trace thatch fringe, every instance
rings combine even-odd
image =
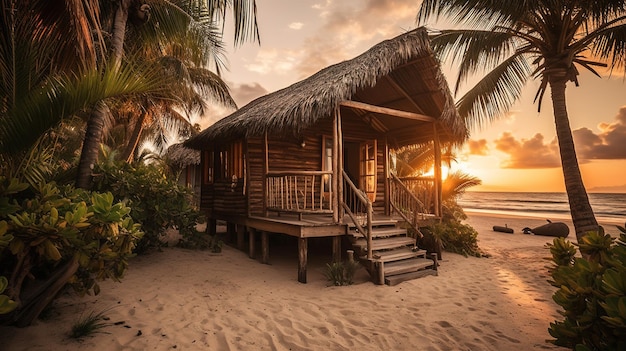
[[[167,150],[166,156],[172,164],[183,167],[193,165],[199,165],[201,160],[199,151],[184,147],[182,143],[171,145]]]

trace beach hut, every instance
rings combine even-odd
[[[178,143],[171,146],[167,149],[166,156],[167,162],[177,177],[178,184],[192,189],[194,193],[194,202],[199,205],[199,195],[201,192],[201,187],[202,171],[200,159],[200,151],[191,149],[184,147],[182,143]]]
[[[305,79],[283,89],[258,98],[186,141],[183,145],[201,151],[202,178],[201,205],[209,219],[208,231],[214,232],[217,219],[224,221],[242,249],[247,246],[251,257],[256,257],[255,236],[261,235],[260,260],[266,263],[269,259],[268,237],[275,232],[298,237],[298,281],[306,282],[308,238],[326,237],[332,240],[332,258],[341,259],[343,236],[351,238],[351,248],[370,272],[374,282],[390,284],[433,272],[437,265],[415,246],[415,238],[407,236],[406,227],[418,228],[429,220],[440,218],[441,210],[441,144],[465,142],[468,133],[465,122],[459,116],[438,62],[430,48],[426,29],[419,28],[389,40],[383,41],[357,57],[328,67]],[[434,176],[399,179],[393,172],[393,150],[422,143],[434,143]]]

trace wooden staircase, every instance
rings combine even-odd
[[[408,236],[406,228],[401,228],[397,220],[392,219],[372,220],[372,260],[367,259],[367,241],[363,234],[359,232],[355,225],[349,225],[349,235],[356,255],[369,272],[374,282],[378,284],[396,285],[401,282],[429,275],[437,275],[437,256],[427,258],[427,251],[417,248],[415,239]]]

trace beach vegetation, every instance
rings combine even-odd
[[[357,261],[351,260],[353,261],[348,260],[342,261],[327,263],[324,269],[324,276],[326,277],[327,281],[331,282],[333,286],[343,286],[352,285],[353,283],[354,276],[360,265]]]
[[[425,237],[433,237],[430,240],[440,246],[443,250],[467,256],[481,257],[485,255],[479,247],[477,239],[478,233],[474,228],[455,219],[451,219],[437,223],[428,227],[422,231]]]
[[[467,0],[459,1],[425,0],[421,3],[417,16],[418,25],[443,18],[453,25],[456,29],[432,30],[431,43],[441,61],[458,66],[458,74],[454,88],[455,94],[460,92],[462,85],[476,76],[478,82],[459,98],[456,105],[460,115],[476,129],[505,115],[520,98],[525,84],[532,79],[538,80],[540,85],[534,98],[540,111],[545,92],[550,92],[563,174],[573,222],[578,243],[587,232],[598,231],[598,225],[583,182],[577,158],[568,116],[565,91],[568,82],[578,86],[581,69],[587,71],[598,77],[603,76],[599,68],[609,71],[622,71],[626,66],[626,3],[620,0],[576,1],[553,1],[537,0],[521,1],[499,0],[495,1]]]
[[[80,317],[72,326],[69,336],[74,339],[80,339],[87,336],[93,335],[94,333],[103,332],[102,330],[106,327],[112,325],[106,321],[108,318],[104,315],[104,311],[96,313],[92,311],[86,316],[81,315]]]
[[[551,343],[577,350],[626,350],[626,228],[618,227],[621,233],[617,239],[605,233],[602,228],[597,232],[591,232],[584,236],[580,243],[573,244],[563,238],[555,238],[552,244],[548,244],[552,257],[553,265],[550,269],[552,280],[548,281],[557,289],[553,296],[553,300],[564,309],[560,312],[564,319],[550,323],[549,332],[553,339]],[[576,255],[576,246],[582,256]]]
[[[99,191],[113,193],[118,201],[123,201],[130,209],[130,215],[136,223],[140,223],[144,234],[137,244],[135,253],[143,253],[152,248],[159,248],[166,244],[163,239],[168,229],[176,229],[182,237],[186,247],[193,247],[202,248],[209,244],[208,234],[199,232],[195,227],[200,223],[204,223],[204,217],[194,204],[192,190],[185,186],[178,184],[168,172],[167,167],[156,160],[151,163],[138,162],[130,163],[118,160],[113,150],[103,147],[101,153],[100,160],[94,169],[93,189]]]
[[[0,220],[11,235],[7,245],[0,252],[0,275],[8,276],[7,296],[18,305],[13,311],[0,317],[0,324],[30,325],[39,315],[58,295],[65,286],[69,285],[79,294],[98,294],[100,290],[98,281],[106,279],[118,280],[123,276],[136,244],[143,234],[130,216],[130,209],[124,203],[115,201],[111,193],[90,192],[67,185],[60,186],[53,182],[39,184],[34,186],[0,176],[0,204],[4,204],[0,216]]]

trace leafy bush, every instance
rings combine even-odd
[[[202,214],[193,206],[193,195],[191,189],[180,185],[174,180],[169,178],[157,165],[140,163],[136,164],[109,161],[99,163],[94,170],[94,189],[101,191],[111,191],[119,201],[123,201],[132,209],[130,215],[136,222],[140,223],[145,234],[137,246],[136,253],[142,253],[153,247],[159,248],[165,244],[162,240],[168,228],[177,229],[182,236],[186,247],[202,247],[204,241],[208,240],[208,235],[197,231],[195,226],[204,221]]]
[[[80,294],[100,292],[96,281],[108,278],[119,280],[127,268],[127,261],[142,233],[129,215],[130,209],[121,203],[114,203],[112,194],[91,192],[69,186],[60,187],[53,183],[43,183],[35,188],[0,176],[0,223],[6,223],[6,230],[10,237],[1,236],[6,245],[0,252],[0,275],[8,276],[7,295],[17,303],[17,309],[3,317],[0,322],[24,326],[31,323],[68,283]]]
[[[477,232],[474,228],[455,219],[449,220],[429,226],[427,231],[423,231],[425,236],[432,235],[432,241],[441,245],[441,247],[446,251],[461,254],[465,256],[471,256],[480,257],[485,255],[479,247],[477,241]]]
[[[359,267],[359,263],[355,261],[346,261],[344,262],[339,262],[327,263],[324,271],[324,275],[328,281],[332,282],[334,286],[344,286],[353,284],[353,279],[354,275]]]
[[[620,237],[616,240],[602,230],[588,233],[584,236],[579,244],[573,244],[563,238],[555,238],[552,244],[548,244],[554,265],[550,270],[553,281],[549,282],[558,289],[553,296],[554,301],[564,309],[561,313],[565,319],[550,324],[549,333],[556,339],[549,342],[580,351],[591,350],[626,350],[626,228],[617,226],[621,232]],[[574,245],[577,245],[583,257],[575,257],[576,250]]]

